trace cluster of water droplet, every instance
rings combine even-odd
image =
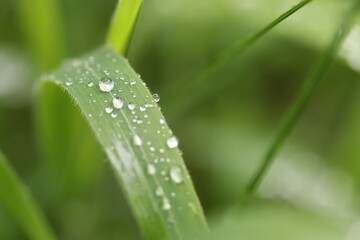
[[[96,114],[102,117],[109,116],[102,122],[95,122],[100,135],[103,130],[107,132],[109,128],[102,128],[103,124],[107,124],[110,121],[115,121],[115,125],[122,129],[122,135],[117,133],[113,136],[128,142],[127,152],[143,159],[142,171],[158,180],[154,181],[158,186],[154,191],[154,195],[159,198],[160,205],[163,210],[168,211],[172,209],[171,201],[176,195],[176,190],[166,193],[161,185],[164,182],[169,182],[179,185],[184,182],[186,172],[173,158],[177,156],[179,152],[172,152],[179,146],[179,141],[168,128],[163,118],[154,119],[161,116],[158,105],[160,98],[158,94],[147,95],[139,94],[144,92],[145,84],[141,82],[135,74],[125,70],[107,68],[95,61],[94,57],[90,57],[84,61],[76,60],[70,63],[71,67],[75,68],[75,72],[80,76],[75,78],[65,74],[65,86],[70,89],[76,87],[76,83],[85,84],[89,90],[90,99],[88,103],[97,103],[96,106],[102,108],[97,114],[96,110],[87,116],[91,118]],[[110,159],[117,168],[122,169],[131,169],[127,166],[136,163],[126,162],[123,156],[116,157],[118,146],[113,145],[107,152],[114,160]],[[114,56],[108,55],[112,62],[124,61]],[[98,95],[99,91],[101,95],[99,99]],[[129,137],[133,141],[128,141]],[[132,149],[130,145],[135,146]]]

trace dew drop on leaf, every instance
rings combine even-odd
[[[170,172],[170,176],[172,181],[178,184],[182,182],[183,182],[182,170],[181,169],[179,166],[173,166],[172,168],[171,166]]]
[[[168,198],[164,197],[162,198],[163,202],[162,206],[163,210],[170,210],[171,208],[170,200]]]
[[[123,107],[124,103],[122,99],[118,98],[113,98],[113,107],[117,109],[121,109]]]
[[[153,175],[156,173],[156,168],[154,164],[148,164],[147,166],[147,170],[148,174]]]
[[[133,110],[134,110],[136,106],[135,105],[134,103],[129,103],[128,105],[128,109]]]
[[[153,96],[155,102],[159,102],[160,100],[160,96],[157,94],[155,93],[151,96]]]
[[[113,110],[114,109],[110,107],[106,107],[108,108],[105,108],[105,112],[107,113],[111,113]]]
[[[139,136],[135,134],[133,138],[133,143],[137,146],[141,146],[142,144],[142,140]]]
[[[155,190],[155,195],[158,196],[163,196],[164,195],[164,191],[162,187],[160,186],[156,188],[158,189]]]
[[[104,77],[100,79],[99,83],[99,87],[101,91],[106,92],[110,92],[114,87],[114,82],[111,78],[107,77]]]
[[[170,149],[178,147],[178,140],[175,136],[171,136],[173,137],[168,138],[166,144],[167,142],[167,145]]]

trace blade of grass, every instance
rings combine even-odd
[[[19,16],[28,45],[30,51],[35,60],[38,70],[42,71],[54,68],[64,56],[64,43],[63,30],[59,11],[58,0],[21,0],[19,4],[20,11]]]
[[[193,80],[189,81],[179,81],[169,85],[169,86],[164,89],[162,95],[164,99],[167,99],[167,109],[169,109],[169,116],[173,117],[177,117],[193,106],[194,102],[198,101],[205,96],[208,90],[213,88],[209,87],[216,82],[218,82],[219,79],[212,77],[231,62],[233,59],[241,54],[259,40],[267,33],[283,21],[312,1],[313,0],[303,0],[284,13],[261,29],[242,40],[236,41],[232,46],[225,50],[216,58],[203,70],[195,76]],[[177,91],[180,87],[183,91]],[[193,96],[190,98],[187,96]]]
[[[81,120],[72,108],[71,103],[64,101],[62,97],[55,93],[50,93],[51,89],[47,94],[39,95],[36,102],[37,103],[35,118],[38,145],[40,156],[49,169],[49,176],[54,177],[54,182],[59,184],[53,189],[60,192],[60,196],[70,192],[78,194],[80,190],[84,190],[90,186],[96,179],[99,173],[99,166],[98,162],[100,153],[99,148],[93,138],[88,137],[89,133],[89,129],[78,127]],[[60,12],[60,2],[56,0],[23,0],[19,2],[19,19],[22,25],[26,41],[31,54],[35,60],[35,65],[37,72],[48,71],[58,65],[65,54],[65,47],[63,29]],[[48,105],[57,105],[62,114],[61,119],[57,115],[57,111],[48,108]],[[64,135],[62,129],[65,128],[73,128],[72,134]],[[77,142],[77,148],[73,149],[71,142]],[[78,167],[74,168],[73,162],[76,162]]]
[[[245,205],[255,193],[273,162],[277,154],[283,145],[289,135],[294,128],[306,106],[313,91],[333,59],[346,36],[351,28],[354,18],[360,6],[360,2],[356,0],[356,3],[344,16],[343,22],[341,23],[330,44],[311,70],[304,81],[302,86],[280,125],[279,129],[264,157],[261,165],[245,190],[241,198],[241,205]]]
[[[166,123],[154,98],[140,78],[129,65],[127,60],[120,55],[114,52],[108,47],[104,47],[86,56],[66,64],[53,73],[43,78],[44,85],[43,92],[54,83],[70,95],[88,122],[107,155],[132,208],[135,216],[139,223],[147,239],[184,238],[183,234],[190,229],[199,230],[206,230],[207,226],[196,194],[173,135]],[[115,84],[111,92],[102,92],[99,87],[112,89],[112,84]],[[57,106],[53,106],[55,110]]]
[[[40,157],[46,165],[48,174],[49,181],[53,184],[58,199],[61,203],[67,198],[80,195],[80,193],[86,193],[97,181],[101,172],[101,161],[102,157],[101,150],[88,127],[83,125],[83,121],[69,99],[65,97],[66,95],[59,91],[54,87],[50,87],[46,90],[36,95],[34,110],[36,111],[36,121],[37,139]]]
[[[16,175],[14,171],[7,162],[4,155],[0,152],[0,207],[4,209],[22,228],[26,233],[30,239],[37,240],[50,240],[55,239],[53,233],[44,218],[39,209],[29,195],[25,190],[21,183],[20,179]]]
[[[113,16],[110,28],[109,29],[106,41],[115,51],[125,56],[126,56],[128,49],[129,43],[131,39],[132,35],[138,16],[142,4],[142,0],[119,0],[118,4]]]

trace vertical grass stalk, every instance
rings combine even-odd
[[[59,2],[56,0],[21,0],[19,4],[20,8],[19,16],[23,29],[26,41],[32,55],[35,59],[37,67],[39,71],[46,71],[56,67],[56,66],[64,56],[64,43],[63,28],[59,9]]]
[[[128,48],[137,20],[138,15],[142,4],[142,0],[119,0],[118,4],[114,13],[107,37],[106,42],[109,45],[117,52],[125,56],[126,56]]]
[[[255,193],[273,162],[277,154],[287,138],[296,125],[309,100],[310,97],[319,81],[324,74],[327,68],[336,54],[343,41],[351,28],[353,20],[360,6],[360,2],[356,0],[356,4],[345,14],[343,20],[335,34],[329,46],[321,56],[307,76],[300,90],[289,109],[282,122],[277,133],[268,150],[267,150],[260,167],[246,188],[241,198],[241,204],[244,205],[248,202]]]

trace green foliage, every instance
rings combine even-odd
[[[29,194],[7,162],[4,156],[0,153],[0,209],[4,209],[22,228],[26,233],[30,239],[37,240],[51,240],[56,239],[45,220],[43,216]]]
[[[360,34],[358,26],[354,28],[336,62],[327,75],[323,76],[350,28],[357,6],[348,12],[330,45],[324,46],[351,0],[303,0],[294,5],[294,0],[251,1],[247,0],[151,1],[133,0],[114,1],[55,0],[2,1],[0,9],[0,144],[38,199],[61,239],[138,239],[140,234],[131,216],[131,210],[145,239],[279,239],[285,234],[297,239],[323,239],[356,238],[360,212],[356,200],[359,194],[353,186],[360,186],[357,149],[359,108],[357,93],[359,89],[356,56]],[[8,215],[0,215],[0,238],[15,239],[23,237],[6,217],[11,216],[31,239],[54,239],[53,234],[37,208],[24,190],[16,176],[0,154],[0,205]],[[66,57],[80,54],[96,48],[79,58],[65,61],[57,70],[44,75],[37,83],[36,102],[15,108],[1,99],[20,97],[20,91],[8,92],[32,73],[52,70]],[[303,74],[319,49],[327,48],[299,87]],[[278,119],[300,86],[300,90],[273,139]],[[158,103],[159,97],[152,94],[136,72],[140,72],[152,90],[161,91],[161,112]],[[186,168],[174,134],[178,136],[187,161]],[[191,171],[203,208],[200,204],[187,168]],[[132,38],[141,7],[142,11],[135,39]],[[327,80],[312,94],[322,76]],[[20,15],[19,24],[12,20],[14,11]],[[118,185],[122,188],[128,204],[124,204]],[[243,204],[239,208],[238,197],[243,192]],[[288,146],[283,145],[294,129]],[[24,64],[33,69],[24,73]],[[106,155],[111,165],[102,162]],[[312,104],[304,111],[313,94]],[[170,130],[164,116],[174,129]],[[109,172],[115,172],[117,182]],[[109,29],[104,43],[105,29]],[[221,51],[215,58],[212,53]],[[202,211],[206,210],[207,222]],[[212,230],[208,231],[207,220]]]
[[[237,57],[263,37],[267,33],[289,17],[312,1],[313,0],[304,0],[282,14],[264,27],[244,39],[236,41],[232,46],[226,49],[202,71],[193,79],[184,83],[179,81],[164,91],[167,95],[169,99],[173,99],[168,103],[170,109],[175,109],[170,112],[173,118],[189,109],[193,105],[200,99],[209,94],[209,91],[212,91],[214,85],[219,84],[219,81],[213,76],[216,74],[222,69],[223,69],[228,65]],[[195,96],[192,98],[187,98],[184,96],[189,94]],[[181,87],[184,91],[177,91]]]
[[[142,0],[124,0],[119,2],[115,11],[114,14],[107,38],[107,43],[117,52],[126,55],[134,28],[142,4]]]
[[[29,0],[22,0],[19,5],[20,9],[19,13],[24,34],[27,40],[27,43],[32,54],[35,58],[38,70],[42,71],[54,68],[64,56],[64,39],[62,25],[59,10],[60,9],[58,0],[37,0],[33,1]]]
[[[307,76],[299,92],[280,126],[278,131],[268,150],[266,152],[262,164],[242,196],[242,204],[246,204],[260,185],[266,173],[271,166],[279,150],[280,150],[288,136],[296,125],[309,100],[310,97],[322,76],[336,54],[338,50],[351,28],[354,18],[357,14],[360,3],[356,2],[356,4],[344,15],[344,19],[334,36],[332,41],[327,49],[326,49]]]
[[[43,77],[45,87],[42,91],[47,91],[48,80],[66,90],[85,116],[107,155],[133,210],[136,217],[147,239],[183,238],[188,229],[199,230],[206,230],[206,224],[201,208],[179,150],[176,145],[178,141],[166,124],[157,104],[157,97],[151,94],[140,78],[130,66],[126,59],[112,51],[108,47],[104,47],[84,57],[69,62],[53,73]],[[52,105],[55,110],[57,105]]]

